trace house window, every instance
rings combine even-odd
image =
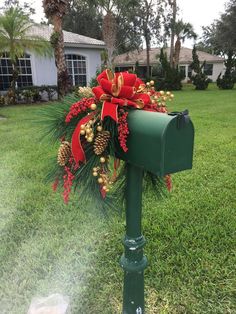
[[[139,66],[137,67],[136,68],[136,72],[138,76],[139,77],[143,79],[146,78],[147,74],[147,66]],[[150,65],[149,70],[149,76],[153,75],[152,74],[152,68]]]
[[[188,67],[188,78],[191,78],[192,74],[192,69],[189,65]]]
[[[186,66],[180,66],[179,69],[182,77],[185,78],[186,78]]]
[[[129,72],[133,72],[133,67],[115,67],[115,72],[123,72],[128,71]]]
[[[71,54],[67,54],[66,56],[65,54],[67,67],[69,74],[69,75],[74,86],[76,85],[81,86],[86,86],[87,84],[87,72],[86,61],[86,57],[78,55]]]
[[[204,69],[204,74],[206,74],[208,76],[212,76],[213,74],[213,64],[205,64]]]
[[[30,56],[26,54],[17,60],[17,68],[19,73],[17,81],[17,85],[19,88],[33,85],[32,75],[31,64]],[[5,90],[9,89],[11,81],[12,81],[12,75],[13,69],[11,61],[7,53],[5,53],[0,59],[0,90]]]

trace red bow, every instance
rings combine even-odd
[[[117,122],[118,122],[118,114],[117,112],[118,106],[129,106],[134,108],[141,109],[147,105],[151,102],[150,97],[148,94],[141,92],[145,89],[145,85],[135,74],[131,74],[127,72],[114,73],[109,70],[105,70],[98,76],[97,81],[101,85],[92,89],[95,96],[98,100],[103,101],[103,104],[101,116],[102,121],[106,116],[109,116]]]

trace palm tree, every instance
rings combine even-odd
[[[42,38],[38,36],[28,35],[28,32],[33,25],[34,25],[27,14],[25,14],[21,8],[17,7],[12,7],[5,10],[4,14],[0,15],[0,56],[6,53],[10,58],[13,70],[11,83],[10,88],[8,92],[9,99],[11,99],[12,103],[15,103],[16,97],[16,84],[19,72],[18,67],[18,59],[23,56],[26,50],[28,50],[40,55],[50,55],[52,51],[49,43]]]
[[[64,40],[62,27],[63,17],[66,14],[69,3],[69,0],[43,0],[43,5],[46,16],[52,23],[54,27],[54,31],[51,37],[51,43],[54,49],[55,58],[56,62],[57,70],[57,76],[58,92],[60,98],[67,94],[70,88],[70,82],[69,75],[67,70],[65,57],[64,52]]]
[[[194,31],[192,24],[188,23],[185,23],[181,20],[180,20],[175,23],[175,35],[177,38],[175,43],[174,54],[174,59],[173,57],[174,63],[174,67],[177,67],[179,63],[180,52],[181,48],[181,43],[185,41],[185,39],[191,39],[191,38],[195,39],[197,38],[197,34]]]
[[[177,10],[177,1],[175,0],[168,0],[168,2],[172,10],[171,25],[170,29],[171,33],[170,34],[171,39],[170,48],[170,64],[173,69],[174,63],[174,47],[175,29],[176,22]]]

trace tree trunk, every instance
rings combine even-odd
[[[57,74],[58,94],[59,98],[64,97],[69,91],[71,83],[69,77],[66,65],[65,57],[64,52],[64,40],[62,28],[62,17],[61,17],[57,15],[53,15],[54,34],[56,34],[56,41],[54,44],[54,51],[57,70]]]
[[[174,45],[175,31],[175,27],[177,12],[177,5],[176,0],[172,0],[174,1],[170,2],[173,8],[172,24],[171,29],[171,36],[170,53],[170,63],[171,67],[174,67]]]
[[[103,20],[103,30],[102,28],[103,34],[103,38],[105,42],[106,46],[107,54],[107,67],[111,69],[112,71],[114,68],[114,55],[116,43],[117,28],[116,19],[112,12],[110,11],[109,10]]]
[[[16,104],[16,84],[18,76],[17,62],[12,61],[12,66],[13,70],[12,75],[12,79],[10,83],[10,87],[7,93],[7,99],[8,104]]]
[[[146,45],[146,49],[147,65],[146,78],[147,80],[150,79],[150,41],[148,36],[149,35],[145,36]]]
[[[175,47],[173,59],[173,67],[177,68],[176,67],[178,66],[179,62],[180,55],[181,45],[181,41],[178,37],[175,44]]]

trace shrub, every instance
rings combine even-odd
[[[221,72],[217,79],[217,86],[221,89],[233,89],[235,81],[235,74],[234,69],[235,63],[235,59],[232,51],[229,51],[228,54],[228,58],[225,62],[225,65],[226,69],[225,74],[221,77],[222,73]]]
[[[31,103],[32,102],[33,94],[31,90],[29,89],[24,89],[26,90],[22,90],[21,94],[23,98],[23,101],[27,103]]]
[[[0,107],[2,107],[6,104],[5,97],[2,95],[0,95]]]
[[[44,91],[47,95],[48,101],[54,100],[53,99],[58,93],[58,87],[55,85],[43,85],[41,86],[40,86],[39,90],[42,94]]]
[[[232,75],[226,75],[228,74],[223,75],[222,79],[221,77],[222,73],[220,73],[217,79],[217,86],[221,89],[233,89],[235,82],[234,77],[230,76]]]
[[[192,75],[191,78],[192,83],[196,86],[196,90],[206,90],[208,87],[210,80],[204,72],[203,70],[206,62],[204,61],[202,65],[200,64],[199,57],[198,58],[196,47],[194,46],[192,53],[193,61],[190,65],[190,68],[196,73]]]
[[[157,90],[181,90],[182,88],[182,84],[181,82],[183,78],[183,74],[179,71],[178,67],[176,68],[172,68],[169,61],[168,62],[166,53],[164,53],[163,49],[161,49],[160,58],[160,67],[156,67],[154,73],[158,75],[157,77],[153,77],[153,78],[155,82],[155,86]]]

